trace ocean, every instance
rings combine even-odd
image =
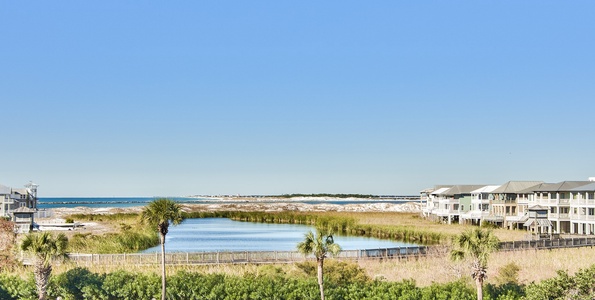
[[[38,208],[42,209],[59,208],[87,207],[96,208],[117,207],[126,208],[124,207],[144,206],[150,202],[161,197],[40,197],[38,200]],[[324,200],[307,200],[299,201],[287,199],[287,202],[291,202],[311,204],[319,204],[324,203],[344,205],[349,204],[387,203],[399,204],[409,202],[412,200],[392,199],[381,199],[371,200],[367,199],[357,200],[351,198],[343,200],[342,199]],[[237,200],[221,200],[210,198],[182,197],[166,197],[182,204],[221,204],[242,203]],[[281,201],[265,201],[259,200],[258,203],[264,203],[283,202]]]

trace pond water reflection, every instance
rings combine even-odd
[[[226,251],[282,251],[295,250],[297,243],[303,240],[305,233],[315,228],[311,226],[290,224],[270,224],[234,221],[226,218],[206,218],[202,219],[187,219],[181,224],[177,226],[170,226],[166,239],[166,252],[203,252]],[[404,246],[416,246],[414,244],[363,237],[357,237],[335,236],[335,241],[345,250],[388,248]],[[142,252],[153,252],[160,251],[160,247],[156,246]]]

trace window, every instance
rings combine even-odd
[[[588,215],[592,216],[595,215],[595,208],[588,208]]]

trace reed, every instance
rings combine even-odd
[[[159,238],[156,231],[143,225],[138,222],[139,215],[135,213],[119,213],[110,215],[102,214],[78,214],[70,215],[69,218],[78,221],[86,221],[99,222],[108,226],[114,232],[109,232],[101,234],[84,233],[76,232],[70,234],[69,239],[68,251],[72,253],[96,253],[100,254],[115,253],[133,253],[155,246],[159,244]]]
[[[365,236],[426,244],[435,244],[448,237],[438,231],[430,231],[423,229],[419,226],[409,225],[389,225],[363,224],[357,221],[359,220],[351,215],[323,212],[325,213],[311,212],[291,212],[287,211],[279,212],[252,212],[230,211],[224,211],[220,212],[190,212],[185,214],[185,218],[194,218],[223,217],[238,221],[267,223],[290,224],[298,224],[309,225],[329,230],[341,235]]]

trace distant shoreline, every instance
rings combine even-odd
[[[184,211],[203,211],[207,212],[220,211],[252,211],[275,212],[287,211],[302,212],[331,212],[335,211],[340,212],[398,212],[417,213],[421,212],[422,205],[418,202],[392,203],[381,202],[377,203],[357,203],[343,204],[323,203],[313,204],[303,203],[296,201],[273,201],[269,200],[269,202],[257,201],[253,201],[234,203],[183,204],[181,204]],[[80,206],[76,207],[63,207],[49,208],[54,214],[54,216],[59,218],[74,214],[104,214],[127,213],[137,213],[141,211],[144,206],[116,207],[89,207]]]

